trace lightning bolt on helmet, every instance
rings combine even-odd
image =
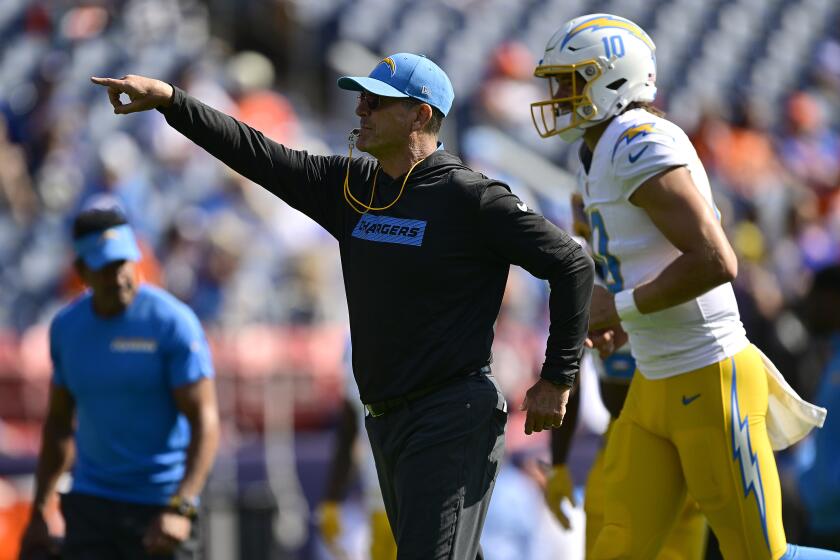
[[[548,80],[550,99],[531,104],[532,118],[538,133],[544,138],[558,134],[567,143],[580,138],[586,129],[617,115],[632,102],[649,102],[655,99],[655,45],[648,35],[632,21],[611,14],[590,14],[573,19],[562,26],[548,41],[544,56],[535,69],[535,76]]]

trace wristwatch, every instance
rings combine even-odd
[[[199,501],[198,497],[189,497],[178,495],[173,495],[168,503],[168,508],[173,512],[188,518],[192,520],[196,518],[198,514],[198,509]]]

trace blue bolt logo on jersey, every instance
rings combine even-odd
[[[731,398],[731,426],[733,457],[739,463],[745,499],[752,492],[756,500],[766,543],[770,547],[766,519],[766,507],[765,498],[757,456],[752,450],[749,429],[749,420],[747,414],[741,420],[738,394],[737,396],[736,366],[734,360],[731,360],[732,367]]]
[[[363,214],[353,230],[352,236],[357,238],[375,242],[393,243],[416,246],[421,246],[423,241],[427,222],[420,220],[403,219],[380,215]]]
[[[644,123],[626,129],[617,139],[612,152],[612,159],[614,160],[616,153],[622,142],[626,141],[627,144],[632,143],[636,138],[643,137],[654,132],[654,123]],[[642,154],[648,148],[646,146],[637,152],[629,154],[628,157],[631,163],[635,163]]]

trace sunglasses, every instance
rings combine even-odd
[[[412,104],[418,104],[422,102],[411,97],[401,98],[387,97],[378,95],[367,91],[361,91],[358,98],[359,102],[364,102],[370,111],[375,111],[384,106],[383,103],[389,100]]]

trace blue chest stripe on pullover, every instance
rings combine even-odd
[[[357,238],[376,242],[395,243],[416,246],[422,245],[424,235],[427,222],[422,220],[402,219],[379,215],[365,215],[361,217],[351,235]]]

